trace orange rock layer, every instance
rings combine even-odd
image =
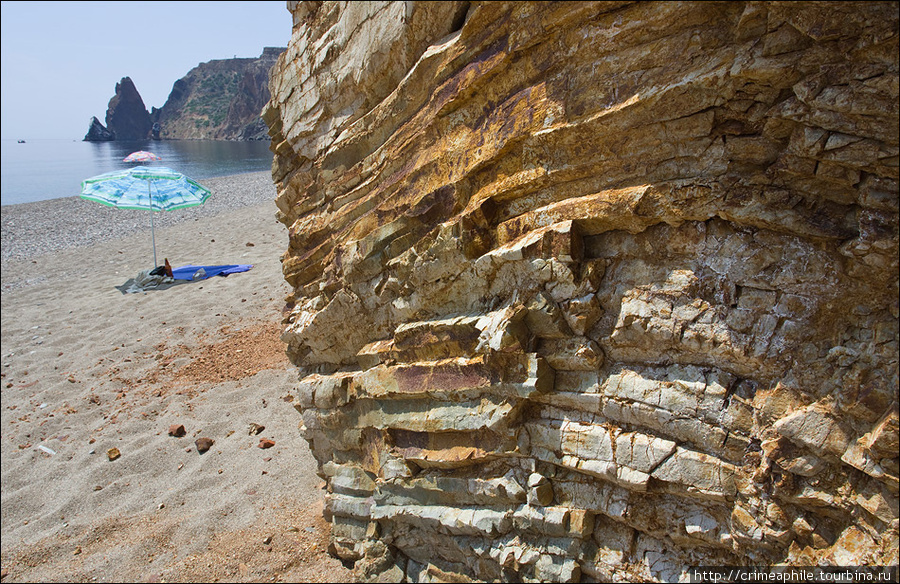
[[[297,390],[305,433],[328,485],[327,516],[333,526],[333,552],[368,577],[415,581],[645,581],[678,579],[697,565],[897,565],[898,538],[898,7],[896,3],[664,2],[292,2],[293,38],[273,71],[265,118],[274,142],[278,217],[291,231],[282,271],[294,289],[283,337],[301,378]]]

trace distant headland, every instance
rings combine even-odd
[[[259,58],[239,58],[212,60],[199,65],[175,82],[163,108],[153,107],[149,112],[130,77],[124,77],[116,85],[115,94],[109,101],[104,125],[96,116],[92,118],[84,141],[140,140],[149,139],[206,140],[269,140],[268,129],[260,114],[270,97],[268,85],[269,71],[285,48],[265,47]]]

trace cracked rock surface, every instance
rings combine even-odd
[[[270,101],[264,113],[273,141],[278,217],[291,231],[281,268],[293,290],[282,336],[300,378],[296,389],[304,434],[327,482],[333,551],[366,578],[413,581],[664,581],[685,577],[688,567],[702,565],[897,565],[898,559],[898,8],[895,3],[515,2],[290,2],[295,29],[289,46],[272,71]]]

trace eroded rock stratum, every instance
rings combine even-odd
[[[282,269],[293,290],[284,338],[301,378],[297,389],[304,431],[328,485],[326,514],[333,526],[334,553],[356,563],[362,574],[391,580],[626,581],[678,579],[690,565],[895,564],[898,558],[898,4],[891,2],[849,3],[707,2],[367,2],[291,2],[294,36],[274,70],[265,118],[273,138],[279,219],[291,229]]]

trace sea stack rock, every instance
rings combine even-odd
[[[106,125],[109,131],[114,135],[116,140],[143,140],[149,137],[152,126],[150,115],[145,106],[143,101],[130,77],[124,77],[116,86],[116,93],[109,103],[106,115]]]
[[[294,394],[304,433],[327,484],[325,516],[332,526],[331,552],[354,565],[362,581],[647,582],[688,580],[691,566],[897,566],[898,557],[898,255],[898,7],[896,2],[472,2],[288,2],[295,26],[288,48],[272,70],[270,101],[263,115],[272,136],[278,217],[290,231],[281,269],[291,288],[283,338],[300,378]]]
[[[115,135],[111,132],[94,116],[91,121],[88,131],[83,140],[84,141],[110,141],[115,140]]]

